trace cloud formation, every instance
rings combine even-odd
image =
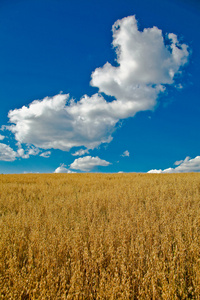
[[[200,172],[200,156],[197,156],[193,159],[192,160],[189,156],[185,158],[186,159],[181,161],[175,162],[176,163],[174,164],[179,166],[174,168],[168,168],[163,170],[159,169],[159,170],[154,169],[147,172],[150,173],[177,173],[194,172]]]
[[[68,151],[73,147],[84,146],[89,149],[93,149],[102,143],[110,142],[112,139],[111,134],[114,130],[114,127],[118,120],[108,112],[108,106],[106,101],[101,95],[95,94],[91,97],[85,95],[77,104],[73,100],[69,100],[69,95],[65,94],[60,94],[53,97],[47,97],[40,101],[38,100],[33,101],[28,107],[24,106],[20,109],[16,109],[9,112],[8,116],[11,124],[15,124],[6,127],[15,134],[15,139],[20,143],[32,144],[39,148],[46,149],[59,149],[64,151]]]
[[[14,161],[16,159],[17,155],[17,153],[9,146],[3,143],[0,143],[0,161]]]
[[[82,156],[86,154],[87,153],[88,154],[89,153],[88,149],[81,149],[79,150],[74,153],[71,154],[74,156]]]
[[[103,160],[98,157],[96,157],[86,156],[81,158],[75,159],[75,160],[70,166],[71,169],[81,170],[82,171],[87,171],[85,172],[92,170],[94,167],[99,166],[107,166],[111,163],[104,160]]]
[[[125,150],[121,156],[124,157],[129,157],[130,155],[129,151],[127,149],[126,152]]]
[[[176,35],[172,33],[167,36],[169,44],[167,47],[161,32],[157,27],[150,28],[146,28],[142,31],[138,30],[137,22],[134,16],[130,16],[115,22],[112,29],[113,33],[113,45],[116,49],[118,66],[116,67],[107,62],[102,68],[97,68],[92,74],[91,85],[99,88],[100,91],[108,95],[114,96],[122,106],[122,111],[125,113],[119,112],[119,118],[132,116],[138,111],[151,109],[154,107],[158,94],[163,91],[163,84],[174,84],[174,75],[179,72],[180,67],[187,62],[189,53],[187,49],[187,45],[179,43]],[[126,110],[126,105],[129,108]]]
[[[61,164],[54,172],[55,173],[76,173],[72,171],[68,169],[67,169],[65,164]]]
[[[49,158],[51,154],[51,151],[47,151],[42,153],[41,152],[40,156],[45,158]]]
[[[172,33],[168,35],[168,44],[167,46],[161,32],[157,27],[147,28],[142,31],[138,31],[137,22],[134,15],[117,21],[113,26],[113,45],[117,54],[117,66],[113,66],[108,62],[101,68],[97,68],[92,74],[91,85],[99,88],[100,93],[89,96],[85,95],[77,102],[70,99],[68,94],[59,94],[53,97],[46,97],[42,100],[35,100],[28,107],[24,106],[20,109],[15,109],[9,112],[8,117],[11,125],[6,127],[15,134],[15,139],[21,144],[31,144],[38,148],[47,149],[59,149],[64,151],[68,151],[73,147],[84,147],[87,149],[79,152],[75,152],[74,155],[82,155],[86,153],[88,149],[93,149],[104,143],[109,143],[112,139],[112,134],[115,130],[120,119],[132,117],[139,111],[150,110],[154,109],[159,94],[165,91],[164,84],[174,84],[174,79],[188,60],[189,53],[187,49],[187,45],[179,43],[176,35]],[[102,92],[109,96],[113,96],[115,100],[109,102],[104,99]]]
[[[38,155],[40,152],[40,151],[37,147],[28,145],[29,146],[25,149],[23,149],[20,143],[17,143],[18,148],[17,153],[17,157],[24,158],[24,159],[28,159],[31,155],[34,156]]]

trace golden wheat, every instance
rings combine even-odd
[[[200,174],[46,174],[1,175],[0,176],[0,299],[132,299],[200,299]]]

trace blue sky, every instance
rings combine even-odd
[[[200,171],[200,104],[200,41],[199,37],[200,19],[200,1],[190,0],[132,0],[118,1],[90,0],[86,1],[78,0],[0,0],[0,101],[1,105],[0,116],[0,173],[13,173],[36,172],[44,173],[63,172],[151,172],[163,173]]]

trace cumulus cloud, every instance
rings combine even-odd
[[[176,162],[178,163],[178,167],[174,168],[169,168],[162,170],[161,169],[157,170],[156,169],[148,171],[148,173],[176,173],[193,172],[200,172],[200,156],[196,156],[196,157],[192,159],[189,156],[185,158],[185,160]]]
[[[29,157],[31,155],[35,156],[39,154],[40,150],[36,147],[33,146],[29,147],[28,152]]]
[[[84,171],[89,171],[95,167],[98,166],[107,166],[111,164],[111,163],[101,159],[98,157],[84,156],[86,157],[79,158],[74,160],[74,161],[70,166],[71,169],[74,169]]]
[[[65,164],[61,164],[54,172],[55,173],[76,173],[72,171],[68,169],[67,169]]]
[[[121,156],[124,157],[129,157],[130,155],[129,151],[127,149],[126,152],[125,150]]]
[[[179,160],[181,161],[178,161],[174,162],[174,165],[178,166],[179,165],[185,160]],[[187,157],[186,157],[185,161],[187,159],[191,158],[189,156]]]
[[[40,151],[37,147],[31,146],[29,146],[25,149],[23,149],[20,143],[17,143],[18,148],[17,153],[17,157],[22,157],[20,158],[28,159],[31,155],[34,156],[38,155]]]
[[[121,107],[128,105],[129,109],[125,114],[126,117],[133,115],[138,111],[153,109],[159,92],[163,91],[163,84],[173,84],[175,75],[183,65],[187,62],[189,53],[185,44],[180,44],[175,34],[168,34],[169,45],[166,46],[161,30],[156,27],[150,28],[146,28],[142,31],[138,30],[137,22],[134,16],[130,16],[115,22],[112,29],[113,33],[113,45],[116,49],[118,66],[116,67],[107,62],[102,68],[97,68],[92,74],[91,84],[99,88],[100,92],[113,96],[124,105]]]
[[[38,100],[33,101],[28,107],[24,106],[20,109],[16,109],[9,112],[8,116],[12,124],[7,128],[13,132],[17,141],[21,144],[23,143],[32,144],[39,148],[46,149],[59,149],[64,151],[68,151],[73,147],[84,146],[89,149],[93,149],[102,143],[110,142],[112,139],[111,134],[114,130],[114,127],[118,120],[116,117],[109,114],[109,109],[106,100],[100,95],[96,94],[91,97],[85,95],[77,104],[73,100],[69,100],[69,95],[64,94],[60,94],[53,97],[47,97],[40,101]]]
[[[47,97],[42,100],[35,100],[28,107],[24,106],[21,108],[10,111],[8,115],[11,125],[7,127],[15,135],[15,139],[21,144],[31,144],[39,148],[46,149],[59,149],[64,151],[68,151],[73,147],[84,147],[87,149],[93,149],[104,143],[109,143],[112,139],[112,134],[116,128],[119,120],[134,116],[138,111],[150,110],[154,109],[159,94],[165,91],[164,85],[169,84],[174,84],[175,75],[180,73],[181,68],[187,62],[189,53],[185,44],[180,44],[176,35],[172,33],[168,35],[168,44],[167,46],[161,32],[157,27],[149,28],[139,31],[137,26],[137,22],[134,16],[130,16],[117,21],[113,26],[113,45],[117,54],[117,62],[118,66],[113,66],[107,62],[102,68],[98,68],[92,73],[91,85],[99,88],[99,93],[91,96],[84,95],[77,103],[70,99],[68,94],[60,94],[53,97]],[[100,93],[112,96],[116,99],[108,103],[104,98]],[[79,152],[75,152],[74,155],[84,155],[80,153],[88,151],[86,149]]]
[[[0,144],[0,160],[3,161],[14,161],[16,158],[17,157],[17,153],[9,146],[5,144],[1,143]]]
[[[40,156],[45,158],[49,158],[51,154],[51,151],[47,151],[42,153],[41,152]]]
[[[0,140],[2,140],[6,137],[0,134]]]
[[[86,154],[87,153],[88,154],[89,153],[88,149],[81,149],[79,150],[74,153],[71,154],[74,156],[82,156]]]

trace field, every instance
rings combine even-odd
[[[114,299],[200,299],[200,174],[44,174],[0,175],[0,299]]]

